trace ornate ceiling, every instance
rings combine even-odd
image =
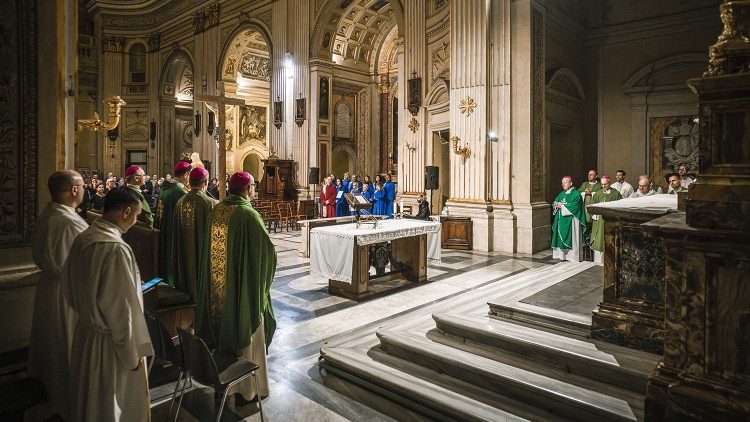
[[[242,32],[233,39],[227,52],[222,67],[222,80],[235,82],[242,78],[266,81],[270,81],[272,71],[271,66],[270,53],[267,42],[263,35],[257,31],[247,30]]]

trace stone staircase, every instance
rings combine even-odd
[[[418,315],[406,315],[376,330],[371,329],[333,339],[322,347],[320,362],[325,384],[399,420],[604,420],[623,421],[642,420],[646,379],[658,361],[658,356],[585,338],[580,316],[542,309],[535,315],[533,306],[511,302],[534,282],[543,286],[544,270],[528,270],[508,281],[502,290],[506,293],[487,303],[489,287],[457,299],[457,303],[430,306]]]

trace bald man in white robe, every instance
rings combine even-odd
[[[69,349],[76,317],[64,297],[61,288],[61,272],[75,238],[89,226],[76,212],[84,197],[84,181],[80,174],[71,170],[54,172],[47,181],[52,200],[39,217],[36,229],[32,237],[31,248],[34,261],[41,271],[36,288],[29,352],[28,371],[31,376],[41,380],[51,401],[28,411],[27,418],[31,420],[46,419],[57,413],[64,419],[69,419],[67,414]]]

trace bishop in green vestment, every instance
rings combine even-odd
[[[195,168],[190,173],[189,177],[190,191],[176,202],[174,216],[173,244],[174,274],[174,288],[189,294],[193,303],[197,301],[197,293],[199,265],[203,252],[204,243],[206,235],[206,224],[209,214],[218,201],[210,197],[206,192],[209,173],[203,168]]]
[[[145,182],[145,172],[140,166],[129,166],[125,172],[125,176],[126,186],[135,193],[141,203],[141,212],[136,220],[152,227],[154,224],[154,217],[148,202],[143,195],[141,188]]]
[[[174,286],[174,256],[175,252],[173,244],[174,220],[174,213],[176,202],[187,193],[184,183],[186,183],[191,167],[189,162],[180,161],[174,165],[174,179],[164,182],[158,199],[154,227],[160,230],[159,237],[160,265],[159,275],[163,278],[165,283]]]
[[[602,263],[602,254],[604,250],[604,221],[601,215],[592,215],[593,222],[592,225],[592,231],[590,239],[590,246],[594,253],[594,262],[598,263]],[[618,190],[611,188],[611,181],[609,176],[605,175],[601,178],[602,189],[595,192],[592,196],[590,204],[594,204],[619,200],[622,196]]]
[[[215,345],[218,350],[235,354],[260,366],[257,375],[260,385],[260,396],[268,396],[266,349],[270,344],[276,326],[270,294],[270,288],[275,274],[277,259],[276,252],[258,212],[254,210],[249,201],[254,194],[254,180],[248,172],[238,172],[233,175],[229,183],[229,195],[213,208],[208,219],[200,271],[195,327],[199,335]],[[237,390],[244,400],[251,400],[257,393],[253,379],[238,384]]]
[[[553,258],[563,260],[578,262],[581,258],[581,248],[586,228],[584,217],[584,204],[580,193],[573,186],[571,176],[567,176],[562,179],[562,185],[563,191],[557,195],[553,204],[554,209],[553,214],[554,214],[552,227],[552,240]]]

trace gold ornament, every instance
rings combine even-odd
[[[467,117],[472,113],[473,113],[477,105],[474,99],[468,96],[467,95],[466,99],[461,100],[459,107],[461,114],[465,114]]]

